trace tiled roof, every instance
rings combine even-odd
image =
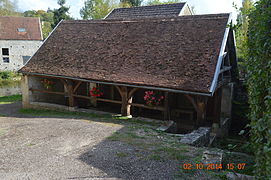
[[[178,16],[180,12],[184,6],[185,3],[175,3],[171,4],[167,4],[148,6],[144,6],[128,8],[118,8],[113,10],[106,18],[107,19],[111,19],[130,18],[137,18],[148,17],[167,16]]]
[[[42,40],[42,36],[40,26],[40,22],[38,18],[22,17],[1,16],[0,16],[0,40]]]
[[[227,24],[229,14],[182,16],[180,17],[125,20],[92,20],[88,21],[84,20],[63,21],[26,65],[19,71],[25,73],[34,73],[55,75],[107,82],[121,83],[133,85],[140,85],[167,88],[179,90],[208,93],[213,79],[221,45]]]

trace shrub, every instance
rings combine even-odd
[[[250,21],[248,37],[248,56],[246,64],[247,64],[248,80],[248,87],[250,110],[251,108],[250,117],[251,121],[250,126],[251,130],[250,132],[252,145],[253,145],[256,158],[255,171],[255,175],[260,179],[267,179],[271,178],[271,55],[270,57],[271,51],[271,0],[261,0],[256,3],[255,9],[251,12],[249,17]]]

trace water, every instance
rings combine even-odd
[[[0,97],[5,96],[9,96],[19,94],[21,94],[21,90],[20,83],[19,81],[10,81],[6,82],[0,82]]]

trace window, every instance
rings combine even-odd
[[[3,57],[3,62],[5,63],[9,63],[10,62],[9,57]]]
[[[7,48],[2,48],[2,55],[9,56],[9,49]]]
[[[32,56],[22,56],[23,58],[23,64],[25,65],[30,58]]]
[[[26,32],[26,29],[24,28],[18,28],[18,30],[17,28],[18,32]]]

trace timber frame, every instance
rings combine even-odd
[[[56,77],[49,76],[29,75],[29,77],[48,78],[59,80],[62,84],[64,88],[64,92],[33,88],[29,88],[29,91],[34,92],[39,92],[43,93],[61,95],[65,96],[68,100],[68,106],[73,108],[77,106],[76,103],[76,98],[80,98],[90,100],[94,105],[98,101],[111,103],[120,104],[121,106],[121,112],[120,110],[122,116],[131,116],[131,106],[161,111],[164,114],[162,118],[166,121],[170,121],[170,115],[169,96],[170,92],[164,90],[164,94],[165,98],[164,101],[163,106],[148,106],[144,104],[133,103],[133,95],[141,88],[114,85],[112,88],[115,88],[121,97],[121,101],[117,100],[109,99],[98,97],[93,97],[85,95],[78,95],[77,91],[81,85],[82,85],[83,81],[74,80]],[[183,94],[186,99],[191,103],[195,110],[197,116],[195,125],[198,126],[204,125],[206,117],[206,111],[208,99],[208,96],[195,95],[189,94]]]

